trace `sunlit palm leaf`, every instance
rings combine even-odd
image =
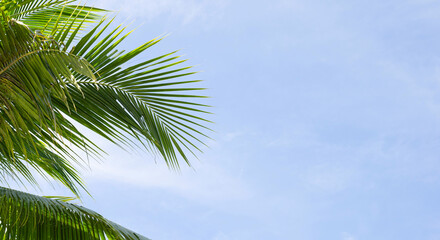
[[[128,145],[140,143],[155,153],[159,153],[170,167],[179,168],[179,158],[190,164],[187,154],[199,150],[198,146],[206,136],[206,105],[198,101],[205,95],[197,93],[204,89],[195,85],[201,81],[183,78],[194,74],[174,52],[151,58],[134,65],[129,63],[162,39],[154,39],[128,52],[118,50],[119,45],[129,34],[124,34],[124,27],[111,28],[112,20],[108,21],[100,15],[104,10],[83,6],[78,6],[68,0],[6,0],[0,2],[0,168],[0,181],[15,179],[20,182],[22,178],[36,185],[32,169],[44,176],[60,181],[78,196],[83,185],[71,161],[81,164],[81,160],[73,148],[95,155],[100,154],[100,149],[76,129],[71,119],[117,144]],[[6,189],[0,189],[0,223],[3,239],[20,239],[36,229],[44,239],[60,239],[61,233],[72,234],[68,238],[93,239],[137,239],[135,234],[83,208],[51,199],[45,199]],[[86,33],[82,33],[88,24],[96,25]]]
[[[50,34],[54,33],[54,30],[63,25],[71,27],[70,31],[81,25],[84,20],[87,23],[92,23],[101,18],[100,14],[106,10],[86,6],[74,5],[70,4],[76,1],[72,0],[67,1],[63,0],[15,0],[5,6],[7,11],[9,11],[9,16],[13,18],[21,21],[34,30],[42,31]],[[85,27],[86,25],[81,26]]]
[[[95,79],[91,66],[88,62],[70,53],[63,51],[60,46],[50,39],[36,35],[25,25],[17,21],[0,16],[1,21],[0,28],[0,145],[0,159],[4,177],[12,177],[19,180],[17,173],[23,175],[27,180],[34,182],[29,166],[60,181],[77,194],[76,184],[82,185],[76,172],[66,160],[68,158],[73,159],[68,143],[84,149],[84,145],[91,153],[96,152],[89,141],[69,122],[62,115],[53,105],[54,99],[62,101],[67,107],[70,95],[67,89],[67,84],[77,85],[73,76],[77,74],[86,76],[91,79]],[[50,161],[58,163],[58,165],[51,165]]]
[[[104,34],[106,28],[110,26],[110,22],[106,24],[102,22],[86,35],[72,48],[71,54],[84,56],[94,68],[99,77],[95,83],[85,77],[77,76],[81,92],[70,85],[70,92],[74,96],[74,103],[78,111],[72,113],[71,117],[110,140],[116,139],[124,141],[129,141],[126,136],[130,136],[136,139],[144,139],[163,156],[169,166],[178,168],[178,157],[180,156],[189,164],[185,151],[199,150],[194,142],[202,143],[199,138],[207,137],[201,129],[209,129],[204,126],[208,121],[199,115],[209,113],[201,109],[208,106],[192,101],[198,98],[205,98],[205,96],[191,93],[204,89],[197,87],[187,87],[200,81],[196,80],[178,80],[181,78],[195,73],[188,71],[191,67],[179,67],[186,60],[181,60],[174,52],[150,59],[135,65],[126,67],[126,63],[159,42],[162,39],[154,39],[129,52],[124,53],[117,50],[117,46],[128,35],[122,35],[122,30],[115,29],[108,34]],[[87,99],[91,99],[97,104],[90,106]],[[120,135],[117,131],[125,131],[128,135]],[[79,98],[79,94],[84,94],[85,98]],[[58,108],[63,109],[62,104]]]

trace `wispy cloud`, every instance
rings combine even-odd
[[[211,240],[229,240],[230,238],[222,232],[220,232]]]
[[[147,20],[151,20],[162,15],[167,15],[176,18],[184,24],[188,23],[194,20],[203,20],[210,17],[214,14],[218,12],[218,10],[224,8],[227,4],[228,0],[205,0],[201,1],[189,0],[132,0],[128,1],[114,0],[96,0],[90,2],[98,7],[114,10],[128,17],[138,17]]]
[[[355,180],[359,174],[357,169],[352,168],[340,166],[333,166],[330,164],[320,164],[312,167],[304,173],[303,178],[304,184],[313,190],[323,191],[332,193],[336,193],[344,190],[348,188]]]
[[[343,238],[341,239],[346,240],[356,240],[356,238],[352,235],[350,233],[344,232],[343,234]]]
[[[155,164],[154,162],[143,159],[130,157],[126,154],[122,160],[114,155],[103,164],[93,163],[91,167],[94,173],[87,176],[90,180],[120,182],[143,188],[151,188],[162,189],[179,195],[189,199],[204,202],[218,202],[240,200],[244,200],[251,197],[251,192],[248,186],[241,180],[239,176],[232,175],[222,168],[212,162],[204,161],[203,164],[195,160],[191,162],[196,164],[195,170],[183,166],[181,174],[171,171],[163,163]]]

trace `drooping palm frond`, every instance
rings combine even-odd
[[[5,0],[0,2],[0,178],[0,183],[10,177],[21,181],[20,176],[34,184],[32,168],[44,176],[58,180],[79,196],[78,188],[83,186],[71,161],[81,162],[79,157],[74,153],[73,148],[93,154],[99,154],[99,148],[76,128],[71,119],[115,143],[131,145],[141,143],[153,152],[158,152],[170,168],[179,168],[180,158],[190,165],[187,154],[200,150],[197,144],[204,144],[201,139],[205,138],[207,106],[199,101],[205,95],[196,93],[204,89],[197,86],[198,80],[183,78],[194,74],[173,51],[132,64],[130,63],[162,39],[154,39],[128,52],[119,50],[120,44],[130,33],[124,34],[121,26],[112,29],[111,23],[99,14],[104,10],[83,6],[78,6],[69,0]],[[88,211],[79,211],[81,207],[66,205],[54,206],[36,197],[30,197],[3,188],[0,194],[3,198],[6,210],[0,213],[0,225],[5,240],[18,230],[15,220],[21,221],[23,212],[36,218],[42,216],[46,223],[35,220],[22,222],[27,230],[33,226],[41,230],[56,231],[50,224],[58,225],[57,235],[61,232],[84,234],[84,239],[138,239],[127,233],[123,238],[113,232],[124,232],[123,228],[113,223],[98,227],[103,222]],[[64,217],[64,210],[76,213],[73,218]],[[93,28],[84,33],[87,24],[96,24]],[[100,221],[85,220],[83,214]],[[10,218],[13,214],[17,219]]]
[[[195,73],[188,71],[191,67],[179,67],[186,60],[180,60],[179,56],[175,56],[175,52],[152,58],[132,66],[126,64],[161,40],[154,39],[129,52],[125,53],[117,49],[119,45],[129,34],[123,34],[124,29],[120,26],[110,31],[106,31],[110,25],[111,21],[100,20],[97,25],[83,36],[81,29],[86,20],[92,20],[86,12],[96,10],[91,8],[81,7],[81,14],[75,14],[69,10],[67,15],[64,12],[71,1],[23,1],[13,13],[17,15],[22,12],[36,14],[44,10],[44,6],[55,7],[62,7],[57,18],[47,20],[51,23],[55,22],[52,29],[53,36],[47,36],[42,33],[34,32],[34,40],[40,38],[48,47],[56,48],[70,57],[81,56],[78,60],[87,62],[90,66],[83,66],[73,71],[65,71],[58,89],[57,97],[50,96],[50,102],[46,101],[44,106],[49,106],[52,113],[60,111],[87,127],[115,143],[130,143],[135,139],[139,140],[146,146],[162,155],[168,165],[173,168],[178,168],[179,164],[178,160],[180,155],[189,165],[188,157],[185,152],[193,153],[193,150],[199,150],[196,143],[202,143],[199,137],[207,137],[203,132],[204,126],[207,121],[199,114],[209,113],[202,109],[208,106],[193,101],[192,99],[206,97],[202,95],[189,93],[204,89],[190,86],[200,80],[178,80],[183,77]],[[94,69],[93,75],[78,71],[82,69]],[[75,81],[68,81],[69,73]],[[69,68],[75,67],[66,62]],[[35,21],[31,16],[29,21]],[[69,60],[75,63],[75,58]],[[24,73],[30,75],[26,69]],[[55,63],[60,60],[51,60]]]
[[[18,239],[35,239],[56,240],[63,239],[120,240],[130,239],[131,240],[148,240],[148,239],[106,219],[97,213],[89,209],[60,200],[47,198],[34,195],[10,189],[0,187],[0,239],[5,240]]]
[[[207,137],[203,132],[208,121],[200,115],[209,113],[202,108],[209,107],[193,100],[207,97],[196,93],[204,88],[191,86],[201,80],[181,80],[181,78],[196,73],[189,71],[191,67],[181,66],[186,60],[182,60],[173,52],[149,59],[132,66],[126,66],[128,62],[159,42],[162,39],[154,39],[126,53],[117,49],[121,41],[130,34],[123,35],[123,30],[118,27],[109,33],[105,34],[105,30],[110,26],[111,22],[102,21],[75,45],[71,47],[70,53],[83,56],[94,68],[98,77],[96,83],[83,76],[77,77],[81,91],[72,85],[69,86],[77,110],[70,115],[73,119],[95,131],[110,140],[127,141],[129,136],[151,144],[152,148],[158,150],[170,167],[178,168],[178,158],[181,157],[189,164],[185,151],[199,150],[195,143],[204,143],[199,139]],[[91,99],[97,104],[90,106],[87,99]],[[60,104],[59,108],[66,112],[65,107]],[[119,134],[120,131],[125,132],[126,136]],[[85,98],[79,98],[80,94],[84,94]]]
[[[64,184],[77,194],[76,184],[82,185],[73,167],[67,162],[67,158],[73,159],[68,143],[82,148],[86,147],[92,152],[96,151],[88,140],[69,122],[64,118],[60,111],[53,106],[53,101],[58,100],[68,106],[68,102],[71,97],[67,88],[68,83],[76,85],[74,75],[83,75],[90,79],[96,79],[92,71],[92,66],[84,59],[62,50],[62,46],[50,39],[35,34],[29,27],[18,21],[8,18],[2,11],[0,29],[0,158],[3,177],[10,176],[17,180],[17,173],[23,175],[27,180],[34,181],[28,166],[34,167],[38,172],[47,174]]]

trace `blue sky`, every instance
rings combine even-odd
[[[137,29],[123,46],[129,49],[162,34],[172,33],[151,51],[151,56],[178,49],[201,71],[196,78],[207,80],[202,84],[209,88],[215,131],[199,160],[193,160],[194,169],[184,167],[180,173],[169,171],[163,162],[144,152],[128,153],[96,137],[92,136],[109,154],[101,164],[91,162],[91,169],[83,172],[93,198],[84,197],[84,205],[112,220],[155,240],[188,239],[212,240],[299,239],[353,240],[372,239],[440,239],[440,31],[440,2],[427,0],[377,1],[275,0],[271,1],[191,0],[95,0],[88,4],[119,11],[118,17]],[[54,189],[44,187],[40,194],[67,193],[60,187]]]

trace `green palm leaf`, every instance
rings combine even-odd
[[[64,198],[53,198],[42,197],[10,189],[0,187],[0,239],[82,239],[91,239],[95,240],[106,239],[113,239],[118,240],[131,239],[148,240],[148,238],[144,237],[106,219],[97,213],[89,209],[66,202]]]
[[[118,145],[129,146],[141,144],[153,153],[159,153],[170,168],[178,168],[182,159],[190,166],[187,153],[195,155],[209,130],[206,126],[207,105],[199,101],[207,97],[199,92],[205,89],[198,86],[199,80],[187,79],[195,73],[174,51],[133,64],[129,63],[162,40],[156,38],[128,52],[121,51],[117,48],[131,32],[124,34],[125,26],[112,27],[112,22],[101,15],[105,10],[84,6],[80,6],[69,0],[7,0],[0,3],[0,182],[5,183],[10,179],[20,182],[27,181],[37,186],[34,176],[35,171],[48,179],[52,178],[62,183],[78,197],[84,186],[75,168],[85,163],[74,150],[86,152],[93,157],[99,156],[102,151],[76,128],[76,124],[82,125]],[[141,239],[138,235],[103,218],[90,210],[55,199],[43,198],[0,187],[0,239],[25,239],[30,236],[46,239],[91,239]],[[88,26],[93,27],[85,32]]]
[[[196,73],[189,71],[191,67],[178,67],[186,61],[181,59],[174,52],[150,59],[132,66],[124,67],[126,63],[159,42],[162,39],[154,39],[127,53],[120,52],[116,49],[118,45],[127,35],[123,35],[117,28],[107,34],[103,34],[110,25],[111,21],[106,24],[101,22],[71,49],[71,54],[82,55],[94,68],[99,78],[95,82],[84,76],[78,76],[78,81],[81,91],[70,85],[70,92],[74,97],[74,104],[79,111],[71,114],[72,118],[84,125],[89,126],[98,133],[110,140],[116,139],[127,143],[130,139],[117,132],[122,131],[136,139],[144,139],[163,156],[169,166],[179,168],[178,155],[190,164],[184,150],[192,153],[194,149],[199,150],[194,142],[202,143],[199,139],[207,136],[200,129],[207,129],[203,123],[210,122],[198,115],[209,113],[201,108],[209,107],[189,100],[205,98],[207,97],[193,92],[203,90],[203,88],[186,86],[201,82],[197,80],[180,80],[180,78]],[[88,102],[91,98],[96,104],[91,107]],[[79,94],[84,94],[85,98],[79,98]],[[60,104],[59,108],[64,109]]]

